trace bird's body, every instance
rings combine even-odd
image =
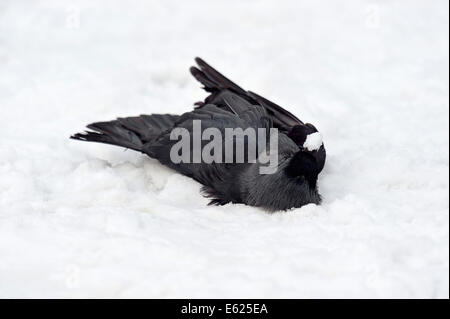
[[[86,126],[93,131],[75,134],[72,138],[80,140],[98,142],[116,145],[142,152],[180,173],[196,180],[202,184],[206,196],[211,197],[211,204],[242,203],[267,209],[272,211],[300,207],[309,203],[319,204],[321,199],[317,189],[317,178],[325,163],[325,149],[314,126],[305,124],[289,112],[277,105],[254,93],[244,90],[226,78],[202,60],[197,58],[198,68],[192,67],[191,72],[195,78],[201,82],[210,94],[204,101],[196,103],[197,107],[192,111],[179,115],[161,114],[143,115],[136,117],[122,118],[112,121],[94,123]],[[261,174],[261,163],[258,156],[267,145],[257,144],[257,160],[252,162],[248,158],[243,162],[231,162],[215,161],[211,163],[186,161],[174,162],[170,151],[177,141],[171,138],[172,131],[177,128],[193,133],[196,120],[200,120],[202,133],[209,128],[214,128],[223,134],[226,129],[259,129],[268,130],[275,127],[278,131],[277,166],[275,172],[268,174]],[[249,148],[249,140],[244,140],[245,150]],[[201,146],[205,146],[208,141],[202,139]]]

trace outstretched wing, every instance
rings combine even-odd
[[[205,102],[196,103],[201,107],[206,104],[211,103],[221,106],[221,93],[224,91],[232,92],[237,95],[242,99],[253,105],[259,105],[263,107],[271,118],[275,127],[279,128],[288,132],[296,125],[301,125],[304,123],[291,113],[280,106],[255,93],[243,89],[216,70],[200,58],[197,57],[195,60],[199,67],[191,67],[190,69],[191,73],[199,82],[203,84],[206,91],[211,93],[205,100]]]
[[[318,131],[312,124],[304,123],[289,111],[259,95],[253,92],[245,90],[227,78],[200,58],[197,57],[195,60],[199,67],[191,67],[190,70],[192,74],[197,80],[203,84],[206,91],[211,93],[203,102],[197,102],[198,108],[202,108],[206,104],[211,103],[227,110],[233,112],[227,103],[227,99],[231,96],[241,100],[241,105],[257,105],[263,108],[271,119],[274,127],[287,134],[290,139],[297,145],[302,148],[308,135]],[[318,150],[310,151],[311,155],[316,159],[320,172],[324,166],[326,155],[323,143]]]

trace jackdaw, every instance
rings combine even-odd
[[[320,134],[312,124],[303,122],[287,110],[257,94],[243,89],[224,76],[201,59],[196,57],[197,67],[191,67],[190,72],[204,87],[209,94],[204,101],[195,103],[194,110],[181,115],[161,114],[141,115],[136,117],[118,118],[112,121],[92,123],[86,127],[91,130],[71,136],[72,139],[116,145],[141,152],[182,174],[192,178],[202,184],[202,193],[211,199],[210,205],[223,205],[229,203],[240,203],[263,208],[269,211],[284,210],[301,206],[311,203],[320,204],[321,198],[318,192],[317,179],[325,164],[326,153]],[[239,143],[244,144],[245,150],[249,149],[250,138],[257,143],[257,159],[252,161],[247,155],[244,162],[224,161],[221,154],[214,162],[194,161],[191,155],[175,162],[171,156],[171,149],[178,141],[171,136],[176,129],[193,134],[195,120],[200,120],[202,133],[209,128],[217,129],[222,134],[221,138],[225,144],[230,141],[233,148]],[[268,174],[262,174],[260,168],[264,165],[259,158],[269,145],[270,134],[264,139],[244,137],[244,140],[226,135],[226,128],[261,130],[277,129],[278,149],[274,151],[277,158],[275,170]],[[195,142],[191,136],[188,145],[190,152]],[[204,146],[207,141],[203,140],[199,143]]]

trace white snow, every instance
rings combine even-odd
[[[303,147],[309,150],[310,151],[318,150],[321,146],[323,144],[321,132],[315,132],[314,133],[308,134],[306,137],[306,139],[303,145]]]
[[[0,297],[331,297],[363,297],[449,298],[449,146],[448,1],[270,1],[266,0],[194,1],[25,1],[1,0],[0,11]],[[68,140],[69,136],[95,121],[155,112],[183,113],[206,95],[187,71],[197,54],[241,85],[286,107],[300,118],[315,125],[326,136],[327,162],[319,182],[323,205],[311,205],[284,213],[268,214],[259,209],[240,205],[208,207],[197,183],[167,169],[143,155],[116,147]]]

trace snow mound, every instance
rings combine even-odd
[[[305,141],[303,145],[303,147],[309,150],[310,151],[314,151],[319,149],[323,142],[322,141],[322,136],[320,132],[314,132],[316,133],[308,134]]]

